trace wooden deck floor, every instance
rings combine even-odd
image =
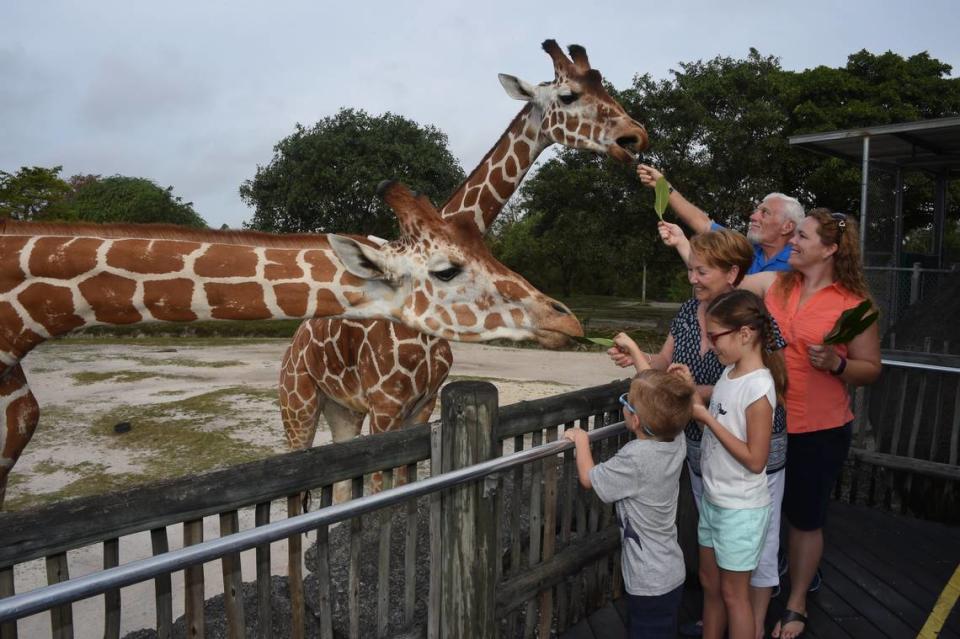
[[[804,637],[809,639],[882,638],[914,638],[926,621],[938,598],[960,562],[960,527],[926,522],[890,514],[866,507],[833,503],[826,531],[826,546],[821,568],[824,580],[822,589],[809,597],[809,623]],[[616,638],[626,637],[626,608],[621,600],[596,612],[561,635],[561,639]],[[699,587],[686,588],[680,622],[699,618],[702,603]],[[956,605],[949,615],[939,637],[960,639],[960,605]],[[787,597],[788,583],[784,580],[784,593],[772,601],[765,628],[769,632],[782,611]]]

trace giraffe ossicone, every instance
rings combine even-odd
[[[452,365],[452,352],[446,340],[412,330],[406,326],[374,320],[310,320],[301,324],[284,356],[280,376],[281,415],[288,445],[295,449],[310,447],[322,412],[337,443],[360,435],[365,416],[369,415],[371,434],[426,421],[432,412],[438,392]],[[603,87],[601,73],[592,69],[583,46],[572,45],[568,59],[553,39],[541,44],[553,61],[554,81],[534,85],[511,75],[499,74],[499,81],[509,96],[527,103],[499,139],[441,208],[441,217],[453,223],[471,225],[484,234],[540,154],[554,143],[604,154],[624,163],[632,163],[649,142],[645,127],[631,118]]]
[[[6,221],[0,223],[0,453],[0,507],[10,472],[36,428],[39,410],[19,362],[38,343],[80,328],[100,324],[127,325],[155,321],[239,320],[334,316],[389,319],[438,337],[476,341],[521,336],[552,345],[583,333],[578,320],[566,309],[492,258],[475,226],[444,223],[431,203],[398,183],[390,183],[381,193],[400,219],[403,236],[380,247],[363,238],[339,236],[276,236],[264,233],[209,231],[150,225],[41,224]]]

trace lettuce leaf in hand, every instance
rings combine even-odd
[[[830,345],[847,344],[863,332],[879,319],[879,312],[873,309],[872,303],[868,300],[864,300],[858,306],[844,311],[838,319],[833,328],[824,339],[823,344]]]

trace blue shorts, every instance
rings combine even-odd
[[[772,510],[769,505],[760,508],[740,509],[722,508],[712,504],[708,499],[701,499],[700,506],[698,532],[698,542],[700,546],[713,548],[718,566],[727,571],[753,571],[758,564]]]

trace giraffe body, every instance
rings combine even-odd
[[[205,231],[153,225],[58,225],[4,222],[0,231],[0,409],[0,506],[10,472],[36,428],[39,411],[19,362],[33,347],[47,339],[93,324],[126,325],[152,321],[242,320],[341,316],[390,319],[439,337],[477,341],[505,337],[532,337],[549,346],[583,331],[568,309],[547,297],[493,259],[476,230],[467,225],[444,221],[428,201],[395,182],[382,186],[382,194],[398,216],[403,235],[397,241],[382,245],[337,235],[277,236],[262,233]],[[463,322],[462,314],[446,308],[469,310],[473,321]]]
[[[427,421],[452,363],[449,345],[440,337],[420,335],[413,329],[373,320],[315,319],[302,323],[284,357],[280,375],[281,414],[288,445],[294,449],[311,447],[322,412],[336,443],[359,436],[365,414],[371,416],[371,434]],[[505,74],[499,79],[510,96],[528,102],[477,166],[442,207],[442,218],[475,226],[482,234],[488,229],[540,154],[553,143],[599,152],[623,161],[632,161],[636,151],[647,146],[647,134],[603,88],[599,73],[591,69],[583,47],[571,46],[572,61],[567,59],[554,41],[549,40],[542,45],[554,61],[555,81],[534,86]],[[376,393],[385,379],[397,380],[409,371],[390,402],[375,402]],[[378,358],[360,358],[359,352],[379,352]],[[418,417],[412,407],[424,402],[425,407]],[[431,371],[430,376],[412,374],[425,368]],[[355,362],[354,368],[344,367],[343,361]],[[350,381],[338,379],[343,373]]]

